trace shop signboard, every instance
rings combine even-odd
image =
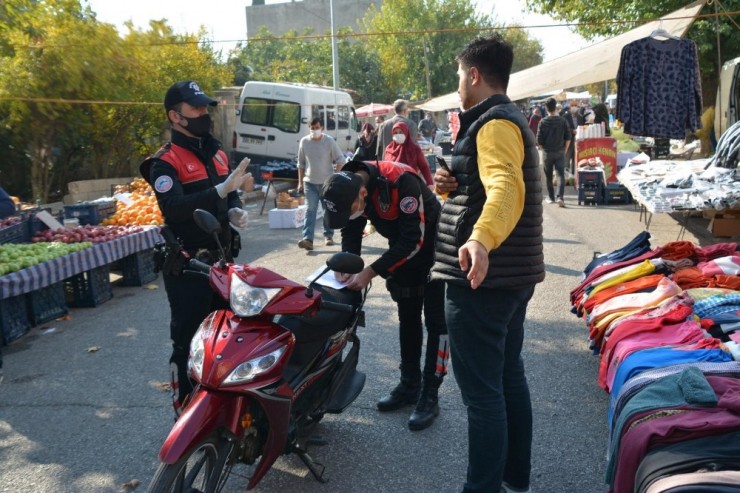
[[[594,158],[599,157],[604,166],[604,174],[607,183],[617,182],[617,144],[616,139],[608,137],[601,138],[588,138],[577,141],[576,146],[576,163],[583,159]]]

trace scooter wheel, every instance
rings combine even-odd
[[[209,437],[195,447],[174,464],[161,464],[158,469],[147,491],[151,493],[160,493],[176,491],[190,491],[213,492],[220,491],[227,481],[230,474],[236,450],[236,443],[218,435],[214,435]]]

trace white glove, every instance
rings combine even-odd
[[[228,212],[228,217],[231,224],[237,229],[246,229],[248,222],[248,212],[240,208],[231,208]]]
[[[217,185],[215,187],[220,197],[224,198],[231,192],[235,191],[240,188],[246,176],[246,169],[250,162],[249,158],[244,158],[234,170],[229,175],[224,182]]]

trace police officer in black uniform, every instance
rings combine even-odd
[[[325,220],[332,229],[341,229],[342,250],[360,255],[364,227],[369,220],[379,233],[389,240],[389,249],[357,275],[337,274],[338,279],[347,282],[347,288],[361,290],[376,276],[385,277],[387,289],[398,308],[401,360],[401,382],[385,397],[376,404],[380,411],[392,411],[408,405],[417,404],[407,424],[411,430],[421,430],[431,425],[439,413],[438,390],[447,371],[448,350],[447,333],[444,315],[444,285],[438,282],[427,283],[428,273],[433,263],[434,241],[440,208],[438,200],[415,171],[407,165],[388,161],[373,162],[351,161],[344,166],[342,171],[328,178],[322,189],[322,199],[325,211]],[[422,377],[420,362],[423,343],[422,310],[427,330],[427,344]]]
[[[164,105],[171,128],[171,141],[140,165],[140,172],[154,190],[165,221],[162,234],[169,243],[162,268],[163,278],[171,312],[170,332],[173,348],[170,360],[174,405],[177,416],[192,388],[187,369],[190,342],[199,325],[209,312],[222,307],[224,303],[211,289],[207,279],[195,276],[181,275],[185,259],[182,252],[211,264],[220,257],[216,241],[193,222],[193,211],[203,209],[213,214],[222,224],[221,241],[230,257],[237,256],[240,245],[239,236],[229,227],[230,223],[240,229],[246,227],[247,213],[243,209],[237,191],[244,180],[248,159],[244,160],[231,172],[226,155],[221,149],[221,143],[211,135],[211,118],[207,108],[218,102],[207,96],[194,81],[181,81],[170,87],[165,96]]]

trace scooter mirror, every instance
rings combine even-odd
[[[347,252],[340,252],[335,254],[327,260],[326,264],[332,271],[351,274],[356,274],[362,271],[364,267],[364,261],[360,256]]]
[[[194,221],[199,228],[208,233],[212,235],[214,234],[221,233],[222,229],[221,225],[217,219],[212,214],[207,211],[200,209],[196,209],[193,214]]]

